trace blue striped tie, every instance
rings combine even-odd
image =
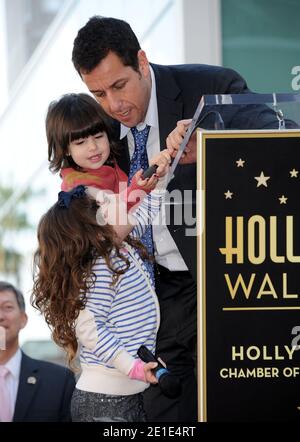
[[[144,129],[139,131],[136,127],[130,128],[134,138],[135,148],[131,161],[128,180],[128,184],[130,184],[133,177],[138,170],[142,169],[145,171],[149,166],[149,165],[146,147],[150,128],[151,127],[147,125]],[[153,239],[152,230],[151,224],[146,230],[144,234],[141,239],[142,242],[145,246],[149,254],[153,257],[154,253]],[[145,264],[152,280],[154,286],[155,285],[154,266],[152,262],[146,260]]]

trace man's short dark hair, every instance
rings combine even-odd
[[[134,70],[139,71],[137,54],[140,49],[140,45],[135,34],[128,23],[122,20],[114,18],[97,16],[92,16],[84,27],[80,29],[74,41],[72,56],[72,60],[75,68],[79,74],[84,73],[90,73],[108,54],[111,51],[118,55],[125,66],[131,66]]]
[[[25,302],[24,297],[21,291],[16,288],[16,287],[9,283],[8,282],[0,281],[0,293],[4,291],[9,291],[13,292],[16,298],[18,306],[22,312],[25,312]]]

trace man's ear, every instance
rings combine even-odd
[[[144,77],[148,77],[150,74],[149,61],[148,61],[146,53],[141,49],[140,49],[137,54],[138,60],[140,74],[141,73]]]
[[[22,314],[21,325],[21,329],[23,329],[26,325],[28,321],[28,317],[26,313],[24,311]]]

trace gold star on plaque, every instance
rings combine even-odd
[[[224,193],[225,197],[225,199],[232,199],[233,193],[234,192],[230,192],[228,189],[228,191]]]
[[[257,182],[257,187],[259,187],[263,185],[263,186],[268,187],[267,183],[267,180],[271,179],[270,178],[270,177],[265,176],[263,171],[262,171],[259,177],[253,177],[257,180],[258,184]]]
[[[236,161],[237,167],[244,167],[245,160],[242,160],[240,157],[240,159]]]
[[[283,195],[280,197],[279,198],[280,204],[286,204],[286,203],[288,199],[288,198]]]
[[[291,176],[291,179],[293,177],[297,178],[298,176],[299,171],[298,171],[294,168],[293,170],[289,172]]]

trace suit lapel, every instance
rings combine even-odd
[[[120,142],[121,149],[120,150],[120,154],[117,159],[119,167],[128,175],[129,175],[130,163],[129,151],[128,148],[127,137],[124,137]]]
[[[129,174],[130,162],[128,147],[127,141],[127,137],[124,137],[121,141],[120,138],[120,123],[116,120],[112,120],[113,135],[116,141],[117,140],[118,140],[117,145],[116,160],[119,166],[127,175]]]
[[[163,66],[152,64],[151,65],[154,71],[156,83],[157,102],[159,123],[160,141],[160,147],[162,151],[166,146],[166,139],[168,135],[176,126],[177,121],[182,119],[183,113],[183,104],[180,98],[181,91],[167,66]]]
[[[35,361],[22,353],[21,368],[20,372],[19,385],[18,389],[15,409],[13,421],[22,421],[26,415],[28,409],[34,396],[38,390],[40,381],[39,376],[38,369],[35,364]]]

